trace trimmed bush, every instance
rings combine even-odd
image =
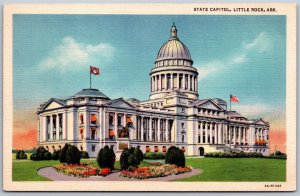
[[[134,154],[136,157],[138,162],[138,166],[141,162],[142,160],[143,162],[144,155],[142,151],[141,152],[140,147],[138,147],[134,150]]]
[[[18,150],[16,154],[16,159],[27,159],[27,156],[24,150]]]
[[[177,147],[173,146],[169,148],[166,154],[166,156],[165,163],[168,164],[174,164],[178,166],[179,167],[185,167],[185,159],[184,152],[180,149]]]
[[[79,150],[76,146],[72,145],[70,146],[69,146],[66,152],[66,163],[69,164],[80,164],[81,154]]]
[[[160,152],[146,152],[144,156],[145,159],[165,159],[166,156],[164,156],[166,155]]]
[[[51,160],[52,156],[51,153],[46,150],[43,146],[39,146],[36,150],[34,150],[30,157],[30,159],[34,161],[45,160]]]
[[[237,158],[242,157],[240,158],[245,157],[254,157],[258,158],[263,157],[262,153],[252,152],[244,152],[242,151],[238,153],[236,152],[210,152],[205,154],[205,157],[210,157],[227,158]]]
[[[100,150],[97,156],[97,162],[100,168],[110,168],[110,170],[113,170],[114,168],[115,158],[115,154],[112,148],[109,148],[107,145],[103,147],[105,148],[100,149]]]
[[[122,153],[120,157],[120,162],[121,170],[127,170],[130,165],[129,166],[128,160],[130,153],[129,149],[127,148],[125,148]]]
[[[84,151],[81,151],[81,158],[85,159],[89,159],[90,158],[88,152]]]
[[[70,144],[66,143],[64,147],[62,149],[59,156],[59,161],[62,163],[66,163],[67,161],[66,156],[67,158],[66,154],[67,156],[67,150],[69,146],[72,146]]]
[[[57,150],[53,152],[52,155],[52,159],[54,160],[58,160],[59,158],[59,157],[61,150]]]

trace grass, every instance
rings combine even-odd
[[[186,158],[186,165],[190,165],[194,168],[198,168],[203,170],[202,174],[183,179],[180,179],[180,181],[286,181],[286,160],[280,159],[254,158],[190,158]]]
[[[15,181],[48,181],[50,180],[46,178],[39,175],[38,176],[37,170],[38,168],[52,166],[61,163],[58,161],[53,160],[45,161],[41,161],[21,160],[15,160],[14,158],[13,163],[13,172],[12,180]],[[99,167],[95,159],[82,159],[81,162],[87,162],[94,167],[99,168]],[[120,163],[121,162],[117,161],[115,163],[115,167],[116,169],[120,169]],[[142,162],[139,167],[149,166],[150,164],[146,162]]]
[[[280,159],[254,158],[186,158],[186,165],[190,165],[194,168],[198,168],[203,170],[202,174],[183,179],[180,179],[180,181],[286,181],[286,160]],[[59,161],[49,160],[51,161],[42,161],[20,160],[13,160],[13,181],[45,181],[50,180],[38,175],[37,169],[43,167],[52,166],[59,163]],[[99,168],[97,163],[95,159],[82,159],[81,163],[82,162],[89,162],[93,167]],[[120,162],[116,160],[115,167],[116,169],[120,169]],[[140,167],[148,166],[151,164],[147,162],[142,162]]]

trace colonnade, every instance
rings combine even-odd
[[[206,121],[199,121],[198,124],[198,143],[203,144],[222,144],[223,142],[222,128],[223,124],[221,123],[212,122]]]
[[[44,141],[48,141],[61,140],[64,138],[66,138],[66,113],[56,113],[58,114],[53,114],[45,116],[42,116],[43,120],[43,125],[42,130],[44,130],[44,137],[41,139]]]
[[[173,89],[179,89],[193,91],[197,92],[198,87],[197,76],[191,74],[177,73],[163,73],[159,74],[156,74],[151,76],[151,92]]]

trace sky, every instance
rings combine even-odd
[[[13,147],[18,148],[30,148],[36,145],[37,123],[36,111],[40,104],[52,98],[67,98],[85,88],[89,88],[89,64],[101,68],[101,76],[92,76],[92,87],[98,89],[112,99],[121,97],[126,98],[136,98],[140,100],[148,100],[150,92],[150,79],[149,75],[160,47],[169,39],[172,22],[176,24],[179,38],[189,49],[198,72],[199,99],[220,98],[228,101],[230,94],[236,95],[240,100],[240,104],[232,104],[232,109],[237,111],[249,118],[262,118],[270,122],[271,128],[271,149],[285,151],[285,82],[286,20],[285,16],[244,16],[166,15],[35,15],[13,15],[13,76],[14,84],[13,88],[14,106],[14,130]]]

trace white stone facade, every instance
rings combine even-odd
[[[192,66],[193,62],[188,49],[177,37],[177,30],[174,24],[171,29],[171,38],[160,48],[154,67],[150,73],[150,99],[145,101],[130,99],[126,100],[122,98],[112,100],[96,89],[84,89],[66,100],[52,99],[41,105],[38,111],[39,122],[38,133],[38,143],[51,151],[56,150],[63,147],[66,142],[76,145],[80,150],[87,151],[91,157],[96,157],[100,149],[106,145],[113,147],[116,152],[121,152],[123,148],[133,146],[140,146],[143,152],[150,151],[165,152],[169,147],[174,145],[179,147],[185,151],[186,155],[202,155],[207,152],[234,150],[248,152],[261,152],[264,156],[269,156],[269,124],[261,119],[248,119],[236,112],[227,110],[227,103],[223,100],[217,98],[213,99],[198,99],[198,83],[197,79],[198,73],[197,69]]]

